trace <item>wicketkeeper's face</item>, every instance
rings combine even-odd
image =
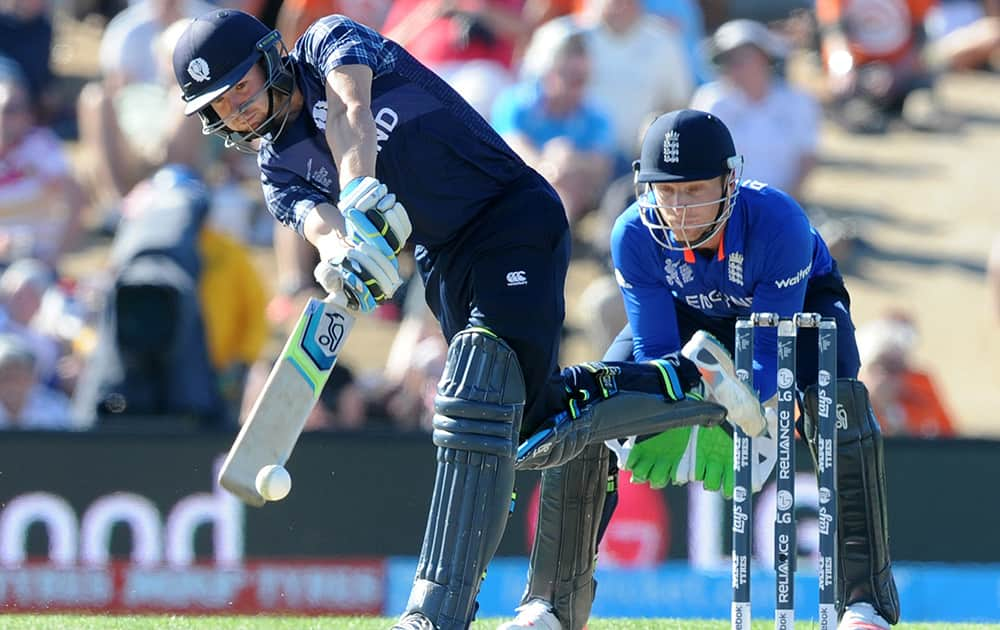
[[[211,106],[227,128],[239,133],[246,133],[256,130],[269,116],[268,98],[263,98],[266,94],[264,74],[260,67],[255,64],[245,75],[228,90],[211,102]]]
[[[725,200],[725,193],[722,176],[711,179],[682,182],[671,182],[655,183],[651,185],[656,202],[657,211],[663,221],[670,229],[679,242],[694,241],[713,225],[719,213],[719,204]]]

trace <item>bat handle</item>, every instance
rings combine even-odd
[[[345,292],[341,291],[335,291],[328,294],[326,298],[323,299],[323,302],[339,306],[345,309],[349,308],[349,302]]]

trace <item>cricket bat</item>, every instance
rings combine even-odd
[[[276,362],[224,462],[219,477],[220,485],[249,505],[260,507],[266,502],[256,489],[255,480],[259,470],[266,465],[285,465],[325,384],[354,323],[354,317],[344,305],[331,296],[325,300],[310,299]]]

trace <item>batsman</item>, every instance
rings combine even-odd
[[[741,181],[742,160],[724,123],[711,114],[690,109],[663,114],[647,128],[634,170],[636,201],[617,219],[611,238],[613,263],[629,321],[604,358],[610,361],[643,361],[681,354],[680,365],[691,361],[704,374],[709,397],[727,405],[731,420],[754,438],[753,491],[763,486],[775,463],[776,329],[757,329],[754,347],[754,379],[761,403],[755,409],[729,400],[736,389],[732,363],[736,319],[754,312],[774,312],[788,318],[797,312],[815,312],[835,319],[838,331],[837,483],[839,499],[837,588],[841,630],[886,628],[899,621],[900,607],[890,561],[882,436],[865,385],[856,379],[860,363],[850,311],[850,298],[828,248],[797,203],[785,193],[758,181]],[[617,468],[604,447],[596,444],[569,463],[543,472],[541,503],[526,592],[515,620],[503,625],[501,630],[580,630],[587,623],[596,589],[593,575],[599,538],[614,509],[616,495],[606,489]],[[732,435],[721,426],[676,428],[625,442],[610,442],[635,481],[656,487],[698,481],[731,497],[734,471]],[[797,380],[805,405],[796,429],[817,458],[817,329],[802,329],[798,347]]]
[[[395,628],[402,630],[455,630],[469,627],[486,566],[495,552],[511,509],[515,458],[527,466],[558,465],[578,455],[589,445],[613,437],[723,421],[724,407],[698,399],[699,371],[668,359],[639,364],[592,364],[557,370],[558,341],[564,315],[563,288],[570,248],[567,220],[559,198],[545,180],[522,161],[456,92],[394,42],[341,15],[328,16],[315,22],[288,52],[278,34],[247,13],[222,9],[201,16],[189,25],[174,49],[173,66],[189,115],[199,115],[205,132],[221,135],[229,146],[256,153],[269,212],[316,247],[321,258],[314,275],[326,290],[360,313],[371,312],[401,286],[397,254],[412,240],[428,303],[450,345],[435,404],[434,431],[437,470],[423,546],[408,604]],[[518,454],[520,441],[530,445]]]

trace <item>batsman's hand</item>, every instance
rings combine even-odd
[[[321,261],[314,270],[314,278],[328,293],[344,295],[350,308],[366,313],[373,311],[377,305],[391,298],[403,283],[396,265],[372,244],[365,242],[351,244],[334,231],[320,239],[317,245],[321,256]]]
[[[637,483],[648,482],[651,488],[663,488],[669,483],[679,486],[688,482],[692,461],[690,442],[693,432],[692,427],[682,427],[669,430],[645,439],[638,440],[629,453],[625,466],[632,474],[632,482]]]
[[[395,195],[388,192],[388,188],[374,177],[358,177],[353,180],[341,191],[338,203],[338,208],[345,219],[348,241],[353,244],[368,243],[377,249],[398,269],[397,255],[412,232],[412,226],[405,208],[396,199]]]

